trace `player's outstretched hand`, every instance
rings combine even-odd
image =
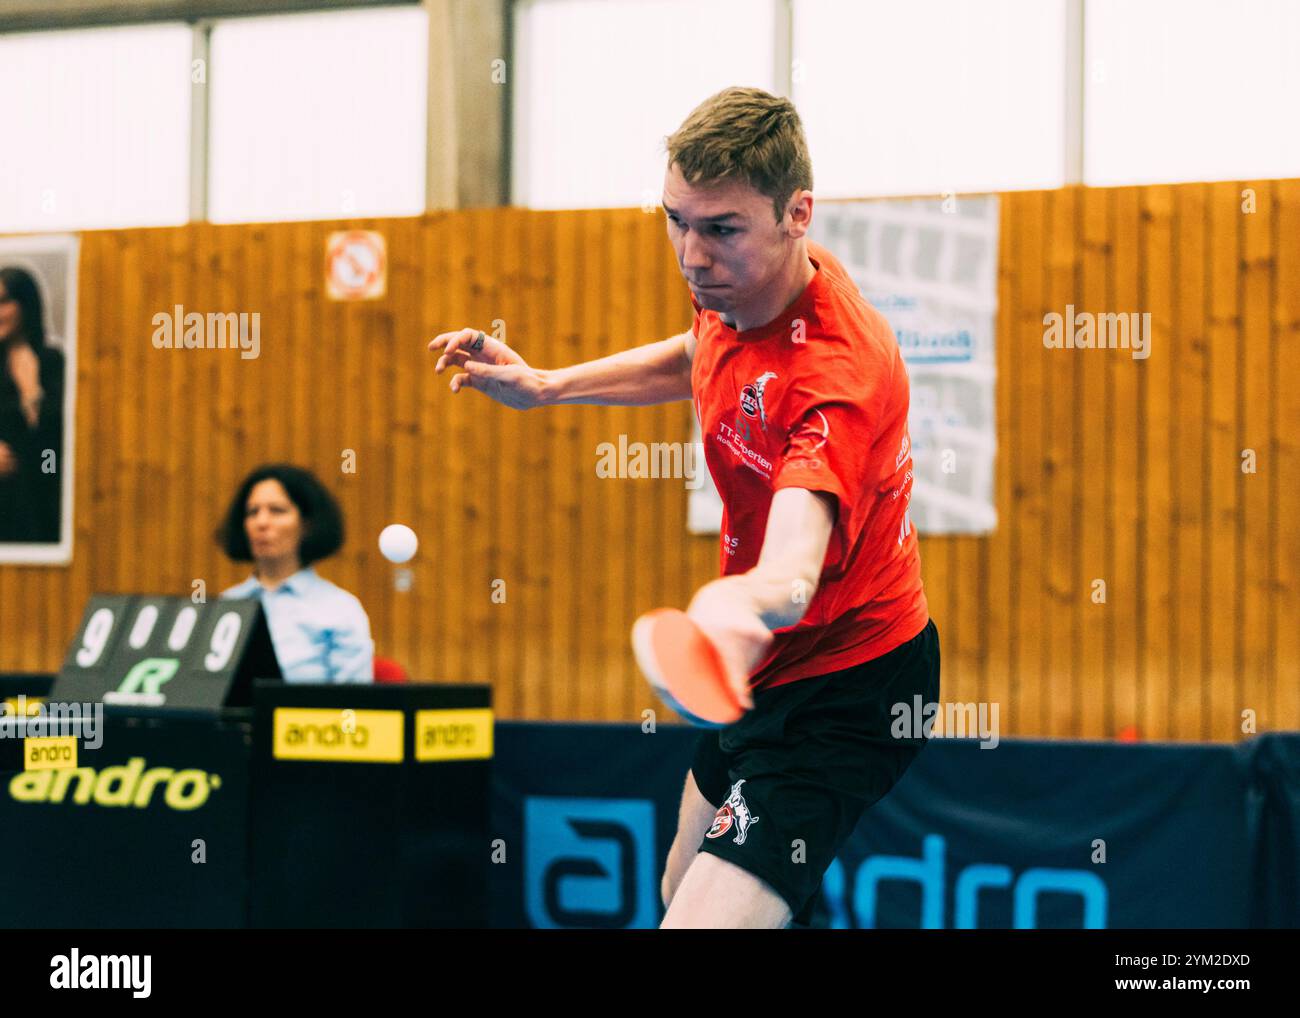
[[[466,387],[474,389],[513,409],[529,409],[542,405],[545,373],[529,366],[519,354],[504,343],[471,327],[439,335],[429,343],[428,350],[441,352],[435,366],[435,373],[442,373],[449,367],[460,368],[450,380],[450,389],[455,393]]]
[[[753,702],[748,680],[767,656],[773,642],[773,636],[754,607],[740,579],[733,576],[710,581],[698,590],[687,609],[687,614],[716,647],[727,671],[728,679],[741,705],[752,710]]]

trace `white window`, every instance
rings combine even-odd
[[[795,0],[793,96],[808,134],[818,196],[847,197],[1058,187],[1065,181],[1065,6],[1063,0]]]
[[[188,219],[192,32],[184,25],[160,24],[151,26],[46,32],[0,36],[0,96],[4,96],[3,152],[0,156],[0,231],[40,232],[49,230],[181,224]]]
[[[1216,0],[1146,0],[1142,3],[1092,0],[1086,4],[1085,111],[1085,181],[1094,185],[1300,176],[1300,5],[1293,0],[1249,0],[1229,4]]]
[[[209,219],[218,222],[282,220],[419,214],[425,207],[427,17],[421,8],[389,8],[358,11],[235,19],[215,24],[210,47]]]
[[[705,98],[732,85],[774,89],[775,4],[768,0],[524,0],[515,7],[515,66],[512,156],[512,202],[537,208],[624,207],[659,202],[667,158],[662,143]]]

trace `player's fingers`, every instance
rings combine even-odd
[[[463,337],[465,333],[474,331],[466,328],[465,328],[439,334],[428,344],[428,350],[434,350],[441,349],[454,340]]]
[[[477,334],[476,330],[465,329],[453,334],[446,334],[438,339],[444,339],[443,352],[435,366],[435,373],[441,373],[450,361],[462,354],[469,356],[465,346]]]
[[[461,373],[453,376],[450,382],[451,391],[455,393],[459,392],[461,388],[473,388],[472,379],[469,374]]]
[[[456,331],[441,334],[429,343],[428,349],[432,351],[442,349],[444,354],[449,354],[463,346],[471,339],[477,335],[479,331],[469,328],[465,328]]]
[[[439,357],[435,365],[435,373],[442,373],[449,364],[454,365],[458,367],[463,365],[470,359],[471,355],[466,351],[462,349],[456,349]]]
[[[484,379],[499,378],[507,366],[489,364],[471,359],[467,359],[462,366],[465,371],[475,377]]]

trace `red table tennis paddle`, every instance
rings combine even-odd
[[[722,727],[739,719],[745,711],[728,682],[724,665],[716,647],[690,617],[678,609],[659,608],[642,615],[632,627],[632,643],[638,665],[657,692],[666,702],[691,723],[708,727]]]

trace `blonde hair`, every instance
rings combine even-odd
[[[692,186],[738,180],[746,182],[772,200],[777,223],[782,220],[787,202],[796,190],[812,190],[812,168],[802,124],[792,101],[752,87],[730,87],[706,99],[690,113],[678,130],[664,139],[670,166],[676,163],[684,178]]]

